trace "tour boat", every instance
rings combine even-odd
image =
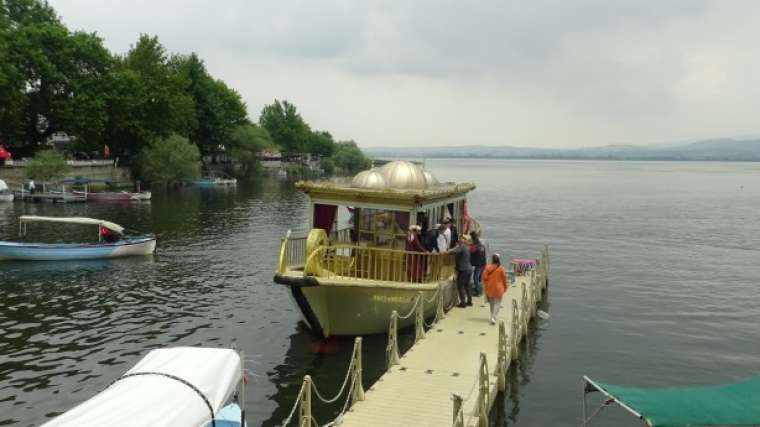
[[[246,426],[244,409],[237,403],[245,400],[245,378],[241,357],[235,350],[220,348],[176,347],[152,350],[131,369],[111,383],[106,389],[84,402],[44,424],[43,427],[163,427],[242,427]]]
[[[392,310],[404,318],[417,303],[424,304],[424,318],[435,316],[439,299],[448,308],[457,300],[452,254],[404,251],[409,225],[419,225],[424,232],[449,219],[461,234],[480,229],[479,224],[467,214],[466,195],[476,187],[469,183],[439,183],[430,172],[411,162],[394,160],[381,168],[365,171],[344,182],[298,182],[296,186],[310,197],[310,231],[307,236],[291,237],[289,231],[281,244],[278,268],[273,281],[287,286],[304,319],[316,334],[326,337],[333,335],[359,335],[387,332]],[[340,229],[338,218],[340,210],[350,217],[346,227]],[[399,318],[400,328],[414,323],[414,315],[406,319]],[[421,292],[424,300],[418,301]]]
[[[14,196],[13,192],[10,191],[5,181],[1,180],[0,181],[0,202],[11,202],[14,200]]]
[[[124,235],[125,229],[121,226],[112,222],[97,219],[80,217],[60,217],[20,216],[19,221],[20,235],[25,235],[28,224],[41,222],[67,224],[92,225],[99,227],[99,241],[95,243],[43,243],[0,241],[0,260],[58,261],[113,258],[140,255],[150,255],[155,251],[156,243],[156,237],[152,235],[128,236]],[[106,241],[101,237],[105,235],[116,236],[112,241]]]

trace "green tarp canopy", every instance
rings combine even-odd
[[[646,422],[653,427],[720,426],[760,426],[760,375],[740,382],[714,386],[687,388],[635,388],[595,382],[586,377],[585,392],[600,391],[609,398]]]

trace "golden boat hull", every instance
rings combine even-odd
[[[405,316],[412,312],[406,319],[398,319],[399,328],[413,326],[415,319],[413,311],[418,295],[422,292],[424,317],[428,320],[434,318],[439,300],[437,293],[438,283],[415,284],[411,283],[392,283],[367,280],[329,279],[302,275],[298,274],[275,275],[275,282],[289,286],[291,294],[305,321],[315,333],[325,338],[333,335],[350,336],[387,333],[391,314],[394,310],[401,316]],[[453,278],[440,282],[443,298],[444,308],[450,308],[457,300],[455,283]]]

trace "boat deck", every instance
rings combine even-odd
[[[465,308],[454,308],[428,331],[426,335],[401,357],[400,364],[392,367],[370,388],[366,391],[365,400],[356,402],[344,416],[341,427],[383,426],[436,426],[457,425],[452,423],[453,403],[451,394],[456,394],[463,398],[463,426],[478,426],[478,388],[480,354],[485,353],[489,370],[487,409],[490,410],[498,391],[497,360],[500,327],[489,323],[490,312],[488,304],[482,296],[473,300],[474,306]],[[518,343],[527,329],[527,323],[535,311],[535,305],[540,299],[545,283],[539,283],[537,293],[531,298],[523,299],[522,287],[530,287],[531,276],[518,276],[502,299],[502,308],[498,317],[505,322],[507,334],[511,336],[513,329],[512,301],[516,302],[519,313],[526,313],[516,317],[514,342]],[[512,345],[507,358],[507,364],[516,356],[516,346]]]

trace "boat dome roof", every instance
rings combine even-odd
[[[417,165],[408,161],[399,160],[392,161],[384,165],[380,170],[381,173],[385,179],[388,188],[395,189],[425,189],[429,187],[429,183],[422,169]]]
[[[387,184],[385,179],[378,169],[375,168],[363,171],[357,174],[351,181],[351,186],[360,188],[373,189],[383,189],[387,187]]]
[[[439,182],[435,177],[429,170],[423,169],[422,171],[426,181],[428,187],[434,186],[438,184]]]

